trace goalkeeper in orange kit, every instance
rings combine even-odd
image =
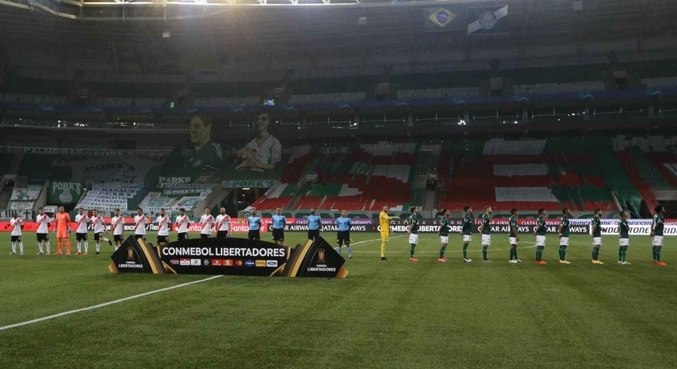
[[[69,237],[71,231],[70,227],[71,219],[69,213],[65,212],[64,206],[60,206],[58,212],[55,217],[56,221],[57,252],[56,255],[62,255],[62,244],[65,240],[66,250],[66,255],[70,255],[71,247]]]

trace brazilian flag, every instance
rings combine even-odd
[[[424,21],[426,31],[445,31],[458,30],[461,23],[460,10],[454,7],[450,7],[429,7],[423,9]]]

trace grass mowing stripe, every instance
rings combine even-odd
[[[203,279],[163,288],[142,293],[123,298],[110,301],[88,307],[68,311],[22,322],[0,327],[0,332],[3,331],[49,320],[81,312],[93,310],[120,303],[159,293],[200,283],[207,282],[224,276],[222,275],[218,275]]]

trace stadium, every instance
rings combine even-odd
[[[677,361],[677,271],[677,7],[677,2],[665,0],[0,0],[0,368],[563,368],[674,368]]]

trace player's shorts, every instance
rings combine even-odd
[[[135,238],[136,240],[141,239],[145,239],[145,235],[139,234],[135,234]]]
[[[57,234],[56,237],[59,238],[67,238],[69,237],[69,233],[65,230],[57,230]]]
[[[446,236],[440,236],[440,240],[441,244],[448,244],[448,238],[450,237]]]
[[[11,242],[21,242],[21,236],[11,236]]]
[[[248,235],[248,239],[251,240],[260,240],[260,230],[249,230]]]
[[[115,242],[121,242],[122,240],[122,234],[118,234],[120,235],[113,235],[113,238]]]
[[[486,234],[482,234],[482,245],[486,245],[489,246],[491,242],[491,235]]]
[[[569,244],[569,237],[564,237],[563,235],[560,239],[560,245],[563,246],[568,246]]]
[[[509,241],[510,245],[518,245],[518,242],[517,237],[509,237]]]
[[[280,241],[280,242],[284,241],[284,229],[280,228],[281,229],[277,229],[273,228],[272,231],[272,237],[274,241]]]
[[[661,247],[663,244],[663,236],[654,235],[652,241],[652,246],[654,246]]]
[[[384,240],[388,240],[389,236],[389,232],[385,232],[381,231],[380,234],[381,239]]]
[[[183,241],[187,239],[187,232],[182,232],[184,233],[177,233],[177,237],[178,241]]]
[[[102,232],[96,232],[98,233],[94,233],[94,239],[97,243],[101,238],[102,234]]]
[[[79,241],[87,241],[87,233],[76,233],[76,240]]]
[[[619,246],[623,247],[624,246],[629,246],[629,238],[619,238]]]
[[[593,245],[602,245],[602,238],[600,237],[593,237]]]
[[[317,230],[309,230],[308,233],[308,239],[310,240],[314,240],[319,237],[320,233],[319,229]]]
[[[339,245],[343,245],[344,244],[349,245],[350,243],[350,232],[348,231],[338,231],[337,234],[337,242]]]
[[[217,231],[216,238],[227,238],[228,234],[228,231]]]
[[[38,242],[47,241],[49,240],[48,234],[46,233],[37,233],[36,236],[37,236],[37,240]]]
[[[537,235],[536,238],[536,246],[542,246],[544,247],[546,243],[546,236],[542,235]]]
[[[418,242],[418,234],[410,234],[409,237],[409,243],[412,244],[417,244]]]
[[[201,239],[205,239],[210,237],[210,234],[205,234],[201,233],[200,236]]]
[[[164,236],[158,235],[157,238],[157,242],[158,244],[163,243],[168,243],[168,236]]]
[[[471,242],[472,238],[472,237],[473,236],[464,234],[463,237],[463,242]]]

